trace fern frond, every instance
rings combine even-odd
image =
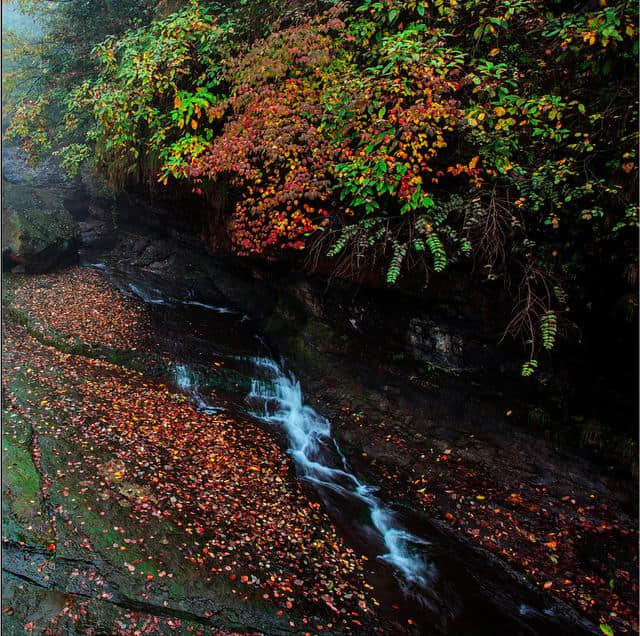
[[[529,377],[533,375],[538,365],[537,360],[531,359],[524,363],[521,368],[521,375],[524,377]]]
[[[540,328],[543,346],[545,349],[550,350],[554,348],[557,334],[557,317],[554,311],[549,310],[543,315],[540,321]]]
[[[434,272],[441,272],[446,268],[447,262],[447,257],[442,242],[436,234],[431,234],[426,238],[426,243],[432,255],[434,262]]]
[[[387,273],[386,279],[388,284],[395,284],[400,274],[401,267],[407,252],[407,244],[399,244],[395,243],[393,247],[393,254]]]

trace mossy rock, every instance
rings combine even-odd
[[[69,211],[64,207],[62,194],[54,189],[42,189],[24,185],[11,184],[4,181],[2,191],[2,244],[3,262],[6,268],[10,269],[18,265],[23,267],[27,273],[45,272],[76,260],[78,246],[77,227]]]

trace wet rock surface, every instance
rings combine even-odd
[[[2,244],[3,262],[6,268],[20,267],[26,272],[43,272],[74,261],[77,257],[78,240],[77,229],[71,215],[64,206],[63,198],[58,192],[48,189],[4,183],[2,195]]]
[[[84,189],[79,182],[66,180],[54,158],[50,158],[38,166],[30,166],[22,152],[15,146],[3,144],[2,153],[2,243],[3,265],[6,270],[14,269],[34,273],[49,271],[76,262],[78,249],[81,243],[79,228],[77,224],[78,216],[82,217],[86,208],[86,197]]]
[[[309,343],[299,348],[306,357],[324,351],[308,368],[305,378],[308,396],[319,411],[331,418],[334,430],[356,472],[369,482],[381,486],[384,498],[395,503],[410,529],[429,534],[457,547],[461,572],[478,572],[473,579],[480,590],[487,585],[480,574],[492,560],[503,573],[504,585],[538,585],[542,597],[568,603],[593,621],[633,630],[633,572],[637,527],[624,511],[630,504],[616,495],[625,485],[593,474],[593,466],[562,449],[511,427],[507,432],[496,425],[508,403],[495,400],[467,389],[463,411],[428,401],[429,392],[440,391],[443,398],[463,389],[463,384],[438,386],[438,375],[430,372],[426,391],[421,389],[426,377],[401,380],[391,363],[364,369],[353,365],[347,370],[336,362],[345,355],[333,341],[332,333],[326,326],[308,333]],[[15,319],[26,324],[38,341],[58,351],[105,360],[105,372],[115,363],[159,377],[166,362],[157,343],[144,342],[144,334],[152,331],[132,305],[126,310],[127,298],[110,297],[112,287],[94,272],[80,270],[42,277],[24,277],[10,300]],[[204,288],[202,266],[190,266],[175,249],[167,262],[162,257],[163,251],[157,244],[150,249],[160,260],[148,261],[149,242],[133,236],[125,241],[127,259],[141,258],[147,269],[146,288],[137,292],[153,297],[167,276],[174,276],[175,293]],[[232,630],[280,633],[278,625],[215,614],[219,622],[208,623],[214,605],[181,614],[193,602],[187,598],[183,604],[170,603],[171,620],[195,621]],[[167,597],[143,607],[136,606],[140,595],[150,594],[144,585],[123,595],[123,579],[115,577],[107,588],[119,607],[136,608],[155,617]],[[7,538],[7,545],[33,544],[29,534],[39,527],[41,553],[48,553],[50,528],[46,522],[21,518],[15,510],[10,516],[26,534]],[[249,296],[252,277],[243,278],[243,273],[212,276],[219,265],[210,264],[208,294],[201,301],[226,302],[218,287],[239,278],[234,284]],[[105,482],[123,503],[136,497],[136,484],[106,475]],[[132,337],[135,353],[113,357],[111,346],[125,346],[121,340],[107,341],[108,333]],[[101,304],[81,302],[92,295],[114,309],[124,302],[123,310],[111,316],[91,312]],[[38,411],[51,409],[48,396],[59,391],[46,390],[27,399]],[[68,535],[74,558],[87,552],[81,537]],[[120,460],[111,457],[110,474],[122,473],[130,458],[130,452]],[[109,527],[125,528],[126,539],[139,539],[128,530],[130,521],[121,518],[109,520]],[[95,395],[110,391],[108,376],[95,378]],[[596,554],[611,553],[613,569],[604,572]],[[477,420],[485,419],[484,427],[469,423],[464,418],[465,409],[475,410]],[[220,604],[230,591],[216,587],[210,602]],[[205,580],[211,573],[196,575],[191,562],[183,576]],[[96,487],[84,482],[78,491],[58,496],[64,503],[84,489]],[[62,297],[73,290],[63,308],[46,304]],[[73,596],[80,589],[56,585],[51,588]],[[137,563],[143,576],[170,571],[169,567],[148,571]],[[51,358],[41,368],[54,369],[65,362]],[[35,562],[28,579],[37,578],[42,561]],[[218,387],[239,387],[244,381],[239,377],[230,384],[218,383]],[[30,497],[46,498],[37,482]],[[451,617],[433,630],[447,632]],[[565,605],[554,610],[564,617],[571,610]],[[403,633],[397,626],[382,627],[388,633]],[[79,350],[80,341],[87,341],[93,350]],[[94,417],[100,413],[95,402],[88,410]],[[85,439],[87,444],[94,443],[96,430]],[[62,395],[79,389],[61,386]],[[39,376],[37,386],[47,386],[44,376]],[[277,304],[272,301],[270,308],[272,321]],[[26,361],[17,367],[34,370]],[[112,542],[129,550],[132,544]],[[457,633],[472,633],[462,625]],[[140,391],[129,387],[122,395]],[[37,446],[47,437],[41,431]],[[73,374],[65,371],[65,385]],[[492,585],[499,579],[492,569]],[[501,602],[508,608],[510,601],[506,596]],[[126,514],[131,508],[117,504]],[[87,503],[75,504],[81,512]],[[324,346],[317,340],[324,333]],[[287,321],[297,316],[285,313]],[[115,506],[105,500],[110,512]],[[565,633],[559,625],[554,633]],[[99,562],[93,569],[102,573]],[[25,342],[17,349],[27,351]],[[359,634],[358,624],[350,627]],[[54,470],[67,472],[61,465]],[[327,617],[320,624],[326,629]]]

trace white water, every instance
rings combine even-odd
[[[195,306],[221,314],[236,314],[238,312],[223,306],[216,306],[198,301],[190,300],[181,300],[170,297],[168,300],[162,297],[160,291],[156,289],[151,290],[157,295],[153,295],[147,290],[141,288],[132,283],[128,283],[128,287],[137,297],[147,303],[165,305],[175,303],[186,305]]]
[[[214,312],[222,314],[232,314],[236,312],[226,307],[220,306],[215,306],[197,301],[189,300],[184,300],[182,301],[178,301],[182,303],[180,304],[196,306],[207,309]]]
[[[197,378],[186,365],[178,363],[175,367],[174,375],[176,384],[178,388],[191,396],[198,406],[200,410],[209,414],[213,414],[219,412],[220,408],[211,405],[204,400],[199,392]]]
[[[182,391],[189,392],[194,389],[195,385],[195,381],[189,370],[187,366],[183,364],[175,364],[175,380],[177,385]]]
[[[429,543],[411,534],[399,526],[393,513],[373,494],[375,489],[363,483],[349,471],[347,462],[331,434],[330,422],[304,403],[299,381],[291,374],[286,374],[274,360],[267,358],[253,358],[254,364],[272,377],[267,380],[253,380],[249,400],[263,402],[263,412],[253,413],[264,421],[281,426],[287,433],[290,445],[289,451],[296,461],[307,480],[345,496],[356,498],[368,507],[372,524],[381,536],[387,552],[378,557],[393,566],[408,582],[425,588],[436,572],[434,567],[423,560],[418,548]]]
[[[153,296],[147,291],[139,287],[132,283],[129,283],[128,286],[131,291],[140,299],[147,303],[163,305],[168,303],[159,295],[161,293],[157,290],[153,290],[158,293],[158,296]]]

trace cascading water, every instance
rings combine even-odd
[[[187,392],[191,392],[195,387],[195,383],[194,379],[187,366],[179,363],[175,365],[175,381],[177,386],[183,391]]]
[[[299,466],[305,479],[317,485],[335,492],[342,496],[354,498],[365,504],[369,511],[371,523],[381,536],[387,552],[378,557],[394,567],[402,576],[406,582],[425,588],[435,575],[435,567],[425,562],[419,551],[419,546],[426,546],[428,542],[411,534],[399,526],[393,513],[373,494],[375,489],[363,483],[349,471],[347,462],[339,447],[331,435],[330,422],[304,403],[299,381],[291,374],[286,374],[274,360],[267,358],[253,358],[254,365],[271,377],[266,380],[253,380],[249,400],[262,402],[264,411],[252,413],[264,421],[281,426],[287,433],[290,445],[289,451]]]
[[[187,365],[179,363],[174,366],[174,376],[175,382],[179,389],[190,395],[201,411],[211,414],[218,412],[220,409],[206,402],[203,398],[198,389],[197,376],[191,371]]]
[[[304,479],[347,498],[361,502],[368,510],[371,525],[379,534],[387,551],[378,557],[394,567],[402,576],[405,582],[426,588],[435,575],[435,567],[425,562],[419,550],[430,543],[399,527],[395,514],[374,495],[375,489],[361,481],[350,472],[346,459],[332,436],[330,422],[304,403],[300,383],[292,374],[287,374],[272,358],[256,357],[251,359],[254,365],[269,376],[268,380],[253,379],[249,400],[262,401],[264,410],[253,415],[269,423],[281,426],[287,433],[290,445],[289,451],[301,470]],[[145,302],[157,305],[191,305],[221,314],[236,314],[234,310],[189,299],[165,298],[158,289],[144,289],[129,281],[128,290]],[[218,412],[218,408],[206,402],[200,393],[197,373],[188,364],[176,363],[174,369],[174,379],[177,387],[192,397],[200,410],[212,414]]]
[[[199,301],[189,300],[184,300],[180,301],[177,301],[184,305],[189,305],[199,307],[222,314],[233,314],[237,312],[226,307],[220,306],[216,306],[205,303]]]

